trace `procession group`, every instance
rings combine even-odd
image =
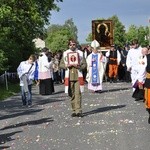
[[[100,45],[96,40],[92,41],[90,46],[86,47],[83,49],[77,45],[77,42],[73,39],[68,39],[68,49],[62,53],[58,53],[54,55],[50,53],[48,48],[43,48],[38,56],[32,55],[29,56],[28,60],[22,61],[18,67],[17,70],[20,79],[21,93],[22,101],[24,106],[32,106],[32,85],[34,80],[39,87],[39,94],[44,95],[49,95],[55,92],[54,85],[58,83],[63,83],[65,87],[65,91],[71,99],[72,117],[83,117],[81,101],[82,99],[81,94],[84,90],[84,83],[87,82],[88,84],[88,89],[92,92],[102,92],[103,88],[102,84],[106,75],[110,83],[120,80],[127,82],[131,81],[133,89],[133,93],[132,97],[134,97],[136,101],[141,100],[145,101],[145,107],[149,114],[148,123],[150,123],[150,60],[149,47],[145,46],[141,47],[137,40],[133,40],[129,45],[127,45],[122,49],[117,49],[115,45],[111,45],[111,48],[105,53],[101,52]]]

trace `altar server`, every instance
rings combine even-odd
[[[138,40],[136,40],[136,39],[132,41],[131,44],[131,48],[128,53],[127,56],[126,62],[127,70],[131,72],[131,78],[132,86],[133,86],[137,79],[137,76],[139,68],[139,58],[141,55],[141,48],[139,47]],[[134,88],[133,91],[135,90]]]
[[[52,77],[51,73],[52,63],[48,61],[49,58],[48,57],[49,49],[45,47],[45,48],[42,49],[42,52],[39,57],[38,65],[39,67],[38,78],[40,82],[39,87],[39,93],[42,95],[48,95],[52,94],[53,90],[52,83]]]

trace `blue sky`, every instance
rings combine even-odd
[[[64,2],[60,3],[61,2],[57,3],[58,7],[60,7],[60,11],[59,12],[53,11],[50,13],[52,14],[50,18],[50,24],[58,24],[62,25],[66,22],[65,21],[71,18],[72,18],[74,23],[77,27],[78,31],[78,41],[81,43],[87,42],[84,40],[86,39],[88,34],[92,32],[91,22],[92,20],[96,20],[98,18],[106,18],[106,19],[114,15],[117,15],[119,19],[126,28],[127,29],[132,24],[133,24],[137,26],[143,25],[141,26],[147,26],[149,25],[148,21],[150,17],[150,0],[64,0]]]

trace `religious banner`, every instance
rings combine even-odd
[[[110,48],[110,47],[113,43],[113,24],[112,20],[93,20],[92,23],[92,38],[93,40],[97,40],[99,43],[101,48],[102,46],[105,49]]]
[[[68,65],[79,65],[79,54],[76,52],[71,52],[67,54],[68,60]]]

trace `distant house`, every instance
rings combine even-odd
[[[45,42],[39,38],[35,38],[35,40],[34,38],[32,42],[34,42],[36,48],[41,49],[45,47]]]

